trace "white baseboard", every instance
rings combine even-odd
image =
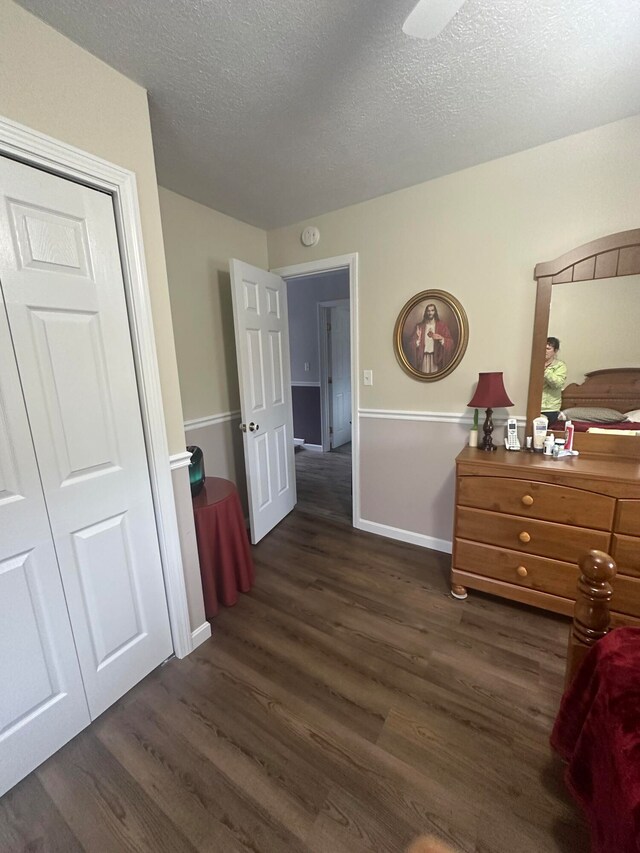
[[[209,622],[205,622],[191,633],[192,640],[192,650],[194,650],[205,641],[211,637],[211,626]]]
[[[323,448],[322,445],[316,444],[310,444],[305,442],[304,447],[304,449],[309,450],[316,452],[323,452]]]
[[[446,553],[452,553],[452,542],[447,540],[438,539],[430,536],[363,519],[362,518],[357,520],[354,526],[359,529],[379,535],[438,551]]]

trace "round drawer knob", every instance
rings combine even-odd
[[[518,536],[519,540],[523,543],[529,543],[531,538],[530,534],[525,531],[522,531]]]
[[[517,567],[516,572],[519,577],[523,578],[527,577],[528,573],[528,572],[525,566],[521,565]]]
[[[533,505],[534,501],[534,499],[531,495],[525,494],[521,499],[521,503],[525,506],[529,507]]]

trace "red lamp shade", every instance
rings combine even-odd
[[[513,404],[508,395],[504,387],[503,372],[487,372],[485,373],[480,373],[476,391],[468,405],[469,407],[478,408],[493,408],[512,406]]]

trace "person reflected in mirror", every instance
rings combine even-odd
[[[425,308],[422,321],[416,325],[413,341],[415,349],[415,357],[414,364],[416,369],[426,374],[436,373],[447,365],[454,347],[454,343],[448,326],[440,320],[437,308],[434,303],[428,303]]]
[[[561,411],[562,397],[562,391],[566,383],[567,375],[567,365],[557,357],[560,346],[560,342],[558,338],[551,336],[547,338],[546,346],[543,388],[541,406],[541,414],[547,417],[550,426],[558,420]]]

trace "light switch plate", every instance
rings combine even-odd
[[[363,370],[363,382],[365,386],[373,386],[373,375],[372,370]]]

